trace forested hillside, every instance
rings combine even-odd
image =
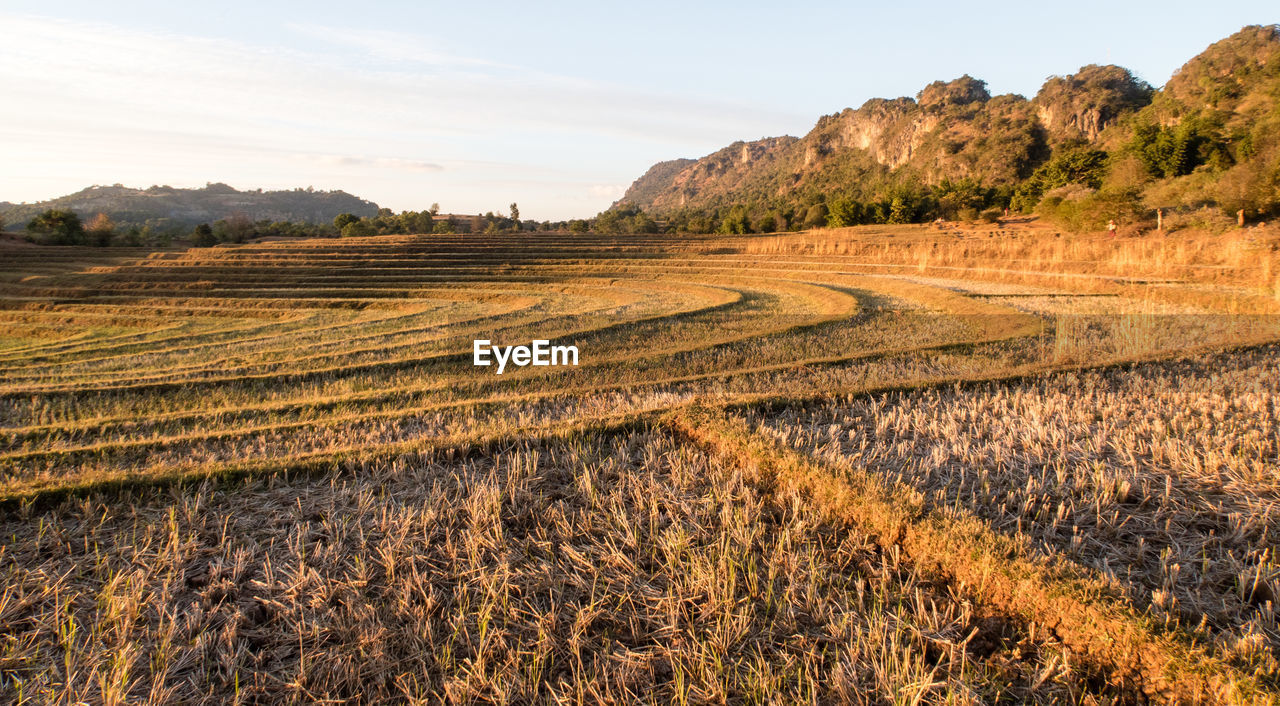
[[[1036,212],[1074,230],[1094,228],[1112,218],[1136,228],[1153,219],[1156,209],[1167,211],[1166,225],[1219,225],[1268,217],[1280,210],[1280,27],[1251,26],[1217,43],[1184,65],[1161,90],[1154,89],[1120,66],[1087,65],[1072,75],[1051,77],[1032,99],[1013,94],[991,96],[984,82],[969,76],[929,84],[913,98],[872,99],[860,107],[821,117],[808,135],[739,142],[699,159],[662,162],[636,181],[615,207],[639,208],[677,228],[695,231],[750,232],[829,225],[979,218],[984,210]]]
[[[342,191],[319,191],[312,188],[274,191],[241,191],[222,183],[210,183],[203,188],[189,189],[161,186],[139,189],[119,185],[90,187],[69,195],[34,204],[0,204],[0,219],[11,227],[21,227],[37,215],[49,209],[74,212],[86,221],[99,213],[104,213],[117,225],[146,225],[156,228],[179,227],[187,229],[197,224],[211,222],[236,216],[255,221],[288,221],[330,225],[336,216],[345,212],[367,217],[377,215],[378,205]]]

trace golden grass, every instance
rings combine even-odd
[[[8,636],[2,653],[11,694],[40,701],[349,701],[725,701],[980,702],[998,699],[1055,702],[1083,693],[1085,682],[1055,639],[1043,629],[1038,635],[964,602],[949,587],[922,580],[895,552],[884,552],[864,537],[832,524],[798,496],[758,487],[733,466],[715,462],[655,431],[544,447],[526,445],[476,461],[447,464],[396,461],[369,474],[291,481],[255,480],[223,487],[199,486],[175,499],[147,491],[127,496],[129,509],[94,497],[10,518],[2,532],[21,535],[3,556],[7,589],[0,601]]]
[[[935,507],[963,508],[1042,555],[1084,565],[1127,594],[1128,601],[1163,624],[1180,626],[1224,657],[1265,673],[1276,673],[1280,631],[1273,605],[1280,592],[1280,567],[1272,555],[1280,536],[1280,517],[1273,501],[1280,492],[1280,417],[1274,408],[1280,350],[1270,349],[1129,369],[1063,374],[1031,381],[905,392],[785,411],[756,422],[775,438],[836,464],[917,489]]]
[[[1123,601],[1116,598],[1106,584],[1065,564],[1046,564],[1027,554],[1018,539],[996,532],[969,509],[974,504],[938,503],[909,484],[871,473],[859,466],[831,466],[753,435],[747,425],[711,410],[692,410],[672,416],[674,428],[728,462],[736,461],[765,483],[803,496],[807,504],[875,539],[886,552],[898,548],[923,576],[957,585],[983,603],[1050,630],[1084,663],[1099,671],[1110,686],[1162,702],[1217,701],[1243,703],[1277,698],[1253,672],[1235,669],[1205,650],[1163,633]],[[1267,664],[1265,674],[1275,675],[1275,664]]]
[[[943,234],[913,225],[762,237],[412,236],[274,242],[143,256],[76,249],[16,253],[0,292],[0,518],[7,541],[0,543],[0,694],[33,702],[242,701],[845,701],[911,703],[1182,701],[1274,701],[1277,688],[1274,409],[1275,351],[1263,347],[1210,357],[1214,350],[1280,341],[1274,233],[1258,231],[1213,238],[1184,233],[1139,241],[1062,237],[1025,225]],[[546,337],[580,346],[580,367],[477,372],[469,363],[473,337],[515,344]],[[1091,374],[1074,369],[1150,360]]]

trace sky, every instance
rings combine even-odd
[[[1117,63],[1158,87],[1195,54],[1246,25],[1280,23],[1275,2],[1078,2],[1048,5],[1007,2],[631,2],[261,2],[102,2],[0,1],[0,201],[35,202],[98,184],[198,186],[221,181],[242,189],[341,189],[396,210],[422,210],[435,203],[451,213],[503,212],[516,201],[524,218],[556,220],[590,216],[606,208],[655,161],[702,156],[739,139],[806,133],[820,117],[877,97],[913,96],[928,82],[968,74],[986,81],[991,92],[1033,96],[1048,76],[1071,73],[1088,63]]]

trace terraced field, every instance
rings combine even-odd
[[[1274,702],[1280,690],[1280,557],[1280,327],[1275,233],[1230,239],[1068,240],[1037,229],[935,233],[919,226],[756,237],[563,235],[409,236],[290,241],[157,253],[7,246],[0,250],[0,572],[0,692],[6,700],[108,702],[661,701],[726,702]],[[508,345],[542,339],[579,348],[577,367],[473,367],[473,339]]]

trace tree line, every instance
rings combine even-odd
[[[239,213],[189,229],[169,224],[117,225],[106,213],[98,213],[85,224],[72,210],[48,209],[26,224],[27,239],[47,245],[136,246],[163,247],[182,237],[201,247],[272,237],[353,237],[400,234],[559,232],[617,234],[673,232],[735,234],[782,232],[824,227],[952,221],[995,222],[1005,213],[1035,214],[1070,231],[1089,230],[1110,219],[1126,225],[1150,220],[1157,204],[1169,203],[1181,211],[1199,210],[1208,224],[1235,222],[1233,214],[1263,216],[1280,212],[1280,108],[1247,130],[1229,130],[1212,114],[1191,116],[1172,126],[1134,117],[1125,142],[1106,151],[1083,141],[1060,145],[1024,179],[1012,185],[987,186],[972,177],[927,184],[909,172],[883,181],[854,180],[817,192],[731,201],[710,207],[678,209],[655,216],[632,204],[622,203],[591,218],[540,222],[521,218],[517,203],[510,204],[506,215],[492,211],[472,216],[441,214],[438,203],[423,211],[394,212],[383,207],[372,217],[343,212],[330,224],[250,219]]]

